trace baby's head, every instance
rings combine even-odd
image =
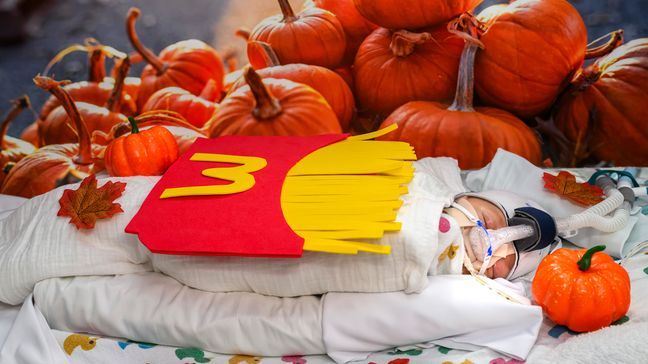
[[[484,228],[492,230],[500,229],[511,225],[528,224],[533,225],[537,233],[535,236],[506,244],[496,248],[485,271],[486,275],[492,278],[503,278],[512,279],[525,274],[533,270],[544,256],[550,253],[555,236],[555,224],[550,216],[535,202],[511,192],[492,190],[483,192],[462,194],[455,201],[455,206],[458,205],[463,212],[471,220],[479,220]],[[483,262],[488,246],[472,244],[467,234],[476,224],[464,226],[464,240],[468,257],[479,268]]]

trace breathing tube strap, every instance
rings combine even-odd
[[[536,208],[530,207],[515,208],[515,215],[508,222],[509,226],[525,225],[529,225],[534,229],[534,234],[529,237],[515,241],[514,245],[519,252],[526,252],[543,249],[552,244],[557,235],[557,227],[554,218],[546,212]]]

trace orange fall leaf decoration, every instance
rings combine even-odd
[[[572,174],[566,171],[560,171],[557,176],[544,172],[543,179],[545,183],[544,187],[558,195],[574,203],[585,206],[591,206],[603,201],[604,193],[599,187],[591,185],[586,182],[580,183],[576,181],[576,177]]]
[[[126,183],[116,182],[107,182],[101,187],[97,189],[97,181],[94,174],[84,178],[77,190],[66,189],[59,201],[61,207],[56,216],[66,216],[71,218],[70,223],[75,225],[79,229],[93,229],[97,219],[102,219],[109,218],[118,213],[123,212],[119,203],[114,203],[114,200],[121,196],[126,187]]]

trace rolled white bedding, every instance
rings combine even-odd
[[[352,292],[384,292],[391,291],[420,292],[427,284],[427,271],[437,251],[438,222],[443,207],[450,204],[456,194],[464,191],[457,162],[448,158],[428,158],[415,163],[416,172],[398,215],[403,227],[400,232],[387,234],[380,243],[392,245],[391,255],[362,254],[351,256],[322,253],[306,253],[299,259],[176,256],[151,254],[134,236],[123,231],[159,178],[153,177],[110,178],[110,180],[127,182],[126,191],[118,200],[124,211],[107,220],[99,220],[93,230],[78,230],[64,218],[56,216],[63,190],[74,186],[65,186],[30,200],[5,219],[0,222],[0,301],[11,304],[19,304],[32,291],[35,284],[43,279],[73,276],[125,274],[152,271],[160,271],[191,287],[213,292],[252,292],[277,296],[295,296],[324,293],[329,291]],[[100,187],[106,180],[99,180]]]

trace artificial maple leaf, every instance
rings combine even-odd
[[[572,174],[566,171],[560,171],[557,177],[548,173],[544,173],[543,178],[545,183],[544,187],[560,196],[565,198],[577,204],[585,206],[591,206],[603,201],[604,193],[599,187],[591,185],[586,182],[580,183],[576,181],[576,177]]]
[[[75,225],[79,229],[90,229],[94,228],[96,220],[108,218],[123,211],[120,204],[112,202],[123,194],[126,184],[119,182],[106,182],[101,188],[97,188],[97,181],[94,174],[84,178],[77,190],[66,189],[59,201],[61,207],[56,216],[67,216],[71,218],[70,223]]]

